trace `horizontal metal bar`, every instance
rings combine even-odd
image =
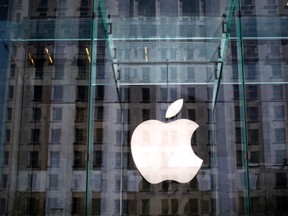
[[[183,64],[181,65],[192,64],[198,65],[205,64],[212,64],[223,63],[222,61],[216,60],[214,61],[167,61],[151,62],[147,61],[149,62],[112,62],[113,65],[147,65],[166,64]]]

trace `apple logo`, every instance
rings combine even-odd
[[[173,180],[182,183],[186,183],[192,180],[199,170],[203,162],[194,152],[191,146],[191,138],[194,132],[199,126],[194,122],[188,119],[181,119],[166,123],[156,120],[148,120],[143,122],[137,126],[132,135],[131,142],[131,146],[132,156],[136,166],[143,177],[149,182],[153,184],[156,184],[166,180]],[[166,118],[170,118],[174,116],[182,109],[183,103],[183,99],[179,99],[169,106],[166,112]]]

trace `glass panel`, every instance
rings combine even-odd
[[[83,0],[72,2],[66,0],[48,1],[2,0],[0,6],[0,215],[188,215],[287,215],[287,117],[287,90],[287,1],[223,0],[219,1],[161,0]],[[165,114],[170,104],[182,97],[183,105],[176,115],[167,119]],[[194,166],[187,167],[196,156],[204,160],[194,178],[188,175]],[[148,126],[139,135],[140,154],[134,152],[136,131],[148,122]],[[196,122],[199,126],[192,135],[185,132],[190,127],[182,125],[183,120]],[[159,182],[151,182],[150,174],[160,178]],[[178,149],[173,144],[183,143],[185,147]],[[138,155],[144,163],[144,170],[139,164]],[[188,158],[193,149],[195,154]],[[161,129],[175,124],[172,128]],[[190,177],[180,182],[186,176]]]

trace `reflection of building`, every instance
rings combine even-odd
[[[244,191],[249,191],[252,213],[259,214],[280,212],[287,213],[287,186],[286,75],[287,63],[286,22],[287,10],[284,6],[285,1],[270,1],[254,4],[254,1],[243,1],[242,8],[244,66],[246,86],[247,128],[243,129],[242,102],[244,98],[241,92],[241,59],[236,39],[236,23],[234,18],[222,75],[223,81],[220,86],[214,126],[212,108],[216,65],[214,61],[217,55],[222,24],[224,9],[229,7],[224,0],[216,3],[164,0],[104,1],[98,12],[97,35],[92,35],[95,40],[91,42],[91,27],[92,1],[83,0],[76,3],[65,1],[18,1],[8,6],[12,22],[9,49],[9,67],[3,73],[7,73],[5,103],[0,102],[5,118],[3,125],[1,121],[1,159],[0,211],[9,213],[14,210],[19,214],[82,215],[87,206],[92,208],[93,215],[142,215],[169,215],[242,214],[248,204]],[[193,119],[201,126],[191,140],[194,151],[205,161],[196,178],[188,184],[165,182],[151,186],[139,174],[133,163],[129,145],[131,135],[135,127],[143,121],[151,118],[164,120],[167,101],[171,102],[182,97],[186,103],[178,117]],[[89,77],[95,70],[95,97],[90,99]],[[107,19],[112,29],[105,39],[105,24],[102,18],[103,13],[111,15]],[[249,185],[244,181],[246,172],[243,155],[249,160]],[[92,138],[93,154],[87,154],[87,143]],[[245,143],[243,131],[247,134],[248,151],[243,154]],[[94,129],[88,130],[88,118],[93,118]],[[92,116],[88,105],[95,102]],[[274,30],[266,30],[268,24]],[[112,60],[118,63],[111,66]],[[167,86],[167,69],[169,80]],[[115,78],[119,87],[115,86]],[[87,161],[92,162],[90,168]]]

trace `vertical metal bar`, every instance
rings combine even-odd
[[[93,167],[93,154],[94,132],[94,120],[95,98],[96,74],[96,62],[97,48],[97,44],[94,39],[97,35],[98,27],[98,0],[93,0],[92,4],[92,9],[91,32],[91,36],[90,40],[91,40],[90,48],[91,58],[90,69],[88,95],[88,119],[87,132],[86,155],[86,179],[85,202],[85,215],[91,215],[92,211],[92,200],[91,177],[91,171]]]
[[[240,102],[241,112],[240,110],[241,122],[241,132],[242,154],[242,163],[244,174],[243,178],[244,182],[244,209],[244,215],[250,215],[251,213],[250,189],[249,174],[248,152],[247,125],[246,100],[245,78],[244,63],[244,59],[243,42],[242,34],[241,11],[241,4],[240,0],[238,0],[236,6],[236,31],[237,45],[238,67],[238,71],[240,82],[239,90]]]

